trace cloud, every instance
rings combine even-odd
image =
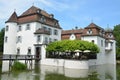
[[[31,4],[31,2],[35,1],[33,0],[11,0],[13,1],[5,0],[0,0],[0,11],[1,9],[0,13],[0,17],[1,15],[0,19],[4,19],[8,18],[8,15],[9,17],[16,8],[16,12],[20,13],[24,8],[25,10],[25,6],[27,6]],[[30,2],[29,3],[29,1],[30,1]]]
[[[59,1],[53,0],[39,0],[39,4],[40,3],[45,6],[42,7],[46,8],[44,7],[48,7],[57,11],[63,11],[70,8],[71,7],[67,4]]]

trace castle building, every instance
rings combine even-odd
[[[45,55],[44,56],[42,55],[41,54],[45,54],[45,46],[47,44],[54,41],[61,40],[61,34],[62,28],[61,28],[57,19],[55,19],[53,14],[49,14],[45,11],[38,8],[34,6],[31,7],[20,15],[21,16],[17,16],[16,12],[14,12],[11,16],[6,22],[5,33],[4,50],[4,54],[12,54],[25,55],[29,54],[38,56],[39,58],[41,56],[41,58],[45,58]]]
[[[63,66],[67,68],[86,69],[88,69],[88,67],[90,65],[110,64],[116,64],[116,46],[115,44],[116,42],[113,35],[112,31],[106,31],[102,28],[93,23],[89,24],[88,26],[83,29],[78,29],[76,26],[76,29],[70,30],[62,30],[62,29],[59,24],[59,20],[55,19],[53,14],[48,14],[46,11],[42,10],[41,9],[34,6],[33,6],[24,12],[19,16],[18,16],[15,11],[6,22],[5,25],[6,25],[5,29],[4,42],[4,54],[24,55],[34,55],[39,58],[41,58],[40,62],[41,64],[57,66]],[[100,52],[97,54],[97,58],[93,60],[85,61],[79,62],[81,61],[76,61],[60,59],[51,59],[46,58],[46,44],[48,44],[51,42],[57,41],[60,40],[66,40],[64,39],[76,40],[74,39],[89,41],[89,42],[93,42],[95,44],[100,48]],[[3,63],[3,69],[5,64],[6,65],[7,64]],[[90,64],[88,65],[88,62]],[[70,65],[73,64],[75,65]]]
[[[83,29],[79,29],[76,27],[75,29],[69,30],[63,30],[62,32],[61,39],[63,40],[68,39],[73,40],[77,39],[78,40],[83,40],[87,41],[92,42],[98,46],[100,50],[100,53],[97,54],[97,56],[96,60],[92,61],[94,60],[89,60],[91,61],[90,64],[90,65],[95,64],[99,65],[100,64],[116,64],[116,42],[114,37],[113,34],[112,30],[105,30],[92,22],[92,24],[91,22],[88,26]]]

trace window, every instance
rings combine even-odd
[[[20,48],[17,48],[17,55],[20,55]]]
[[[108,47],[108,42],[106,42],[105,45],[105,47]]]
[[[22,27],[20,26],[18,26],[18,31],[22,31]]]
[[[54,41],[59,41],[56,39],[54,39]]]
[[[5,30],[8,31],[9,30],[9,26],[7,25]]]
[[[114,37],[113,36],[111,32],[108,36],[110,38]]]
[[[103,40],[101,40],[101,45],[103,48]]]
[[[47,30],[47,27],[44,26],[43,29],[46,30]]]
[[[8,41],[8,37],[6,36],[5,38],[5,42],[7,42]]]
[[[58,35],[58,31],[56,30],[54,30],[54,35]]]
[[[40,20],[42,22],[46,22],[46,20],[44,16],[42,16]]]
[[[58,26],[58,23],[56,21],[54,25],[57,26]]]
[[[87,34],[92,34],[92,30],[90,29],[88,29]]]
[[[31,55],[31,47],[29,47],[28,50],[27,55]]]
[[[45,38],[45,44],[49,43],[48,42],[48,38],[46,36]]]
[[[52,33],[52,29],[50,28],[48,28],[48,30],[50,33],[51,35]]]
[[[52,41],[51,37],[50,39],[49,37],[49,43],[53,42]]]
[[[27,24],[26,29],[26,30],[30,30],[30,24]]]
[[[20,43],[22,42],[22,38],[23,37],[19,36],[17,38],[17,43],[21,42]]]
[[[40,42],[41,40],[41,36],[39,34],[37,37],[37,42]]]

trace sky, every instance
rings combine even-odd
[[[115,25],[120,24],[120,0],[0,0],[0,28],[1,30],[4,26],[5,28],[5,20],[6,22],[15,10],[18,16],[21,15],[21,14],[32,6],[34,5],[35,6],[40,8],[51,14],[51,12],[58,21],[59,19],[60,26],[65,30],[73,29],[77,26],[79,28],[83,28],[87,26],[92,22],[93,22],[99,26],[105,29],[108,28],[114,28]]]

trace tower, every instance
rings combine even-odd
[[[16,52],[16,40],[17,26],[17,15],[15,11],[8,20],[7,20],[5,25],[6,25],[5,29],[4,42],[4,54],[15,54]]]
[[[96,61],[97,60],[95,64],[99,65],[100,64],[105,64],[106,63],[105,60],[105,33],[104,29],[100,27],[93,23],[90,24],[86,27],[85,28],[82,35],[81,40],[85,40],[91,42],[92,42],[98,46],[100,50],[101,51],[97,54],[96,58],[97,57]]]

